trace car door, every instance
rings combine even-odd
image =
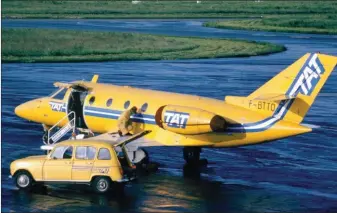
[[[75,181],[90,181],[92,170],[93,165],[97,150],[95,147],[91,146],[77,146],[76,149],[74,162],[72,166],[72,180]]]
[[[55,147],[50,156],[45,162],[43,166],[43,177],[44,181],[71,181],[71,174],[73,158],[73,147],[71,146],[57,146],[59,147]]]

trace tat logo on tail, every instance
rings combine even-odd
[[[311,95],[312,92],[319,81],[320,77],[320,75],[324,73],[325,70],[320,61],[317,54],[311,54],[301,69],[292,85],[289,90],[288,95],[292,96],[296,96],[299,92],[300,93],[304,95]]]

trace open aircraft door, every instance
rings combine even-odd
[[[84,115],[84,107],[85,99],[92,89],[80,83],[66,83],[56,82],[53,86],[67,88],[68,90],[67,94],[68,96],[67,104],[66,108],[66,112],[68,116],[68,120],[70,121],[75,118],[75,123],[77,128],[80,128],[87,129],[87,126],[85,122]]]

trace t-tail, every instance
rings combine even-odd
[[[252,93],[246,97],[227,96],[225,102],[254,110],[267,116],[271,116],[296,123],[301,123],[314,101],[320,91],[337,64],[337,57],[316,53],[307,53],[302,57]]]

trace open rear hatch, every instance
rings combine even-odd
[[[126,145],[132,142],[137,139],[142,137],[147,134],[151,132],[152,131],[146,130],[133,135],[132,136],[120,137],[121,141],[112,146],[114,146],[115,150],[118,154],[117,156],[123,169],[125,178],[127,178],[130,180],[135,179],[136,177],[136,166],[131,160],[129,156],[128,151],[126,147]]]

